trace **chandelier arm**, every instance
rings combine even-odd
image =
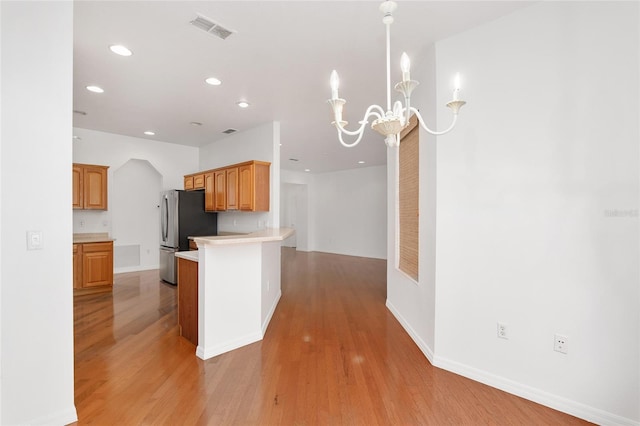
[[[343,132],[338,129],[338,137],[339,141],[343,146],[348,148],[356,146],[361,140],[364,133],[363,128],[364,127],[361,127],[362,131],[359,133],[357,138],[354,142],[350,143],[346,143],[343,139]],[[366,122],[363,123],[366,124]]]
[[[365,113],[363,120],[359,122],[362,125],[355,131],[350,131],[344,128],[341,123],[341,120],[336,119],[335,125],[339,132],[351,136],[361,135],[363,133],[365,125],[368,124],[368,119],[372,116],[379,119],[384,115],[384,110],[380,106],[376,105],[372,105],[368,107]]]
[[[451,131],[454,127],[458,118],[458,114],[454,113],[453,119],[451,124],[446,130],[438,132],[432,130],[427,127],[422,117],[417,109],[413,107],[410,107],[410,111],[414,113],[417,117],[421,127],[429,133],[433,135],[442,135],[447,133]]]

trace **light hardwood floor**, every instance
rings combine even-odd
[[[116,275],[113,294],[77,296],[74,302],[75,336],[75,400],[80,424],[255,425],[537,425],[587,424],[578,419],[431,366],[385,306],[386,292],[386,261],[319,253],[305,253],[283,248],[282,296],[264,340],[203,362],[195,356],[195,346],[177,335],[176,288],[159,281],[157,270]]]

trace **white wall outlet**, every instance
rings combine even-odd
[[[83,228],[85,224],[84,220],[80,220],[80,227]]]
[[[507,323],[498,322],[497,325],[497,337],[505,339],[509,339]]]
[[[266,286],[267,290],[267,292],[270,291],[270,280],[267,280]]]
[[[564,335],[556,334],[554,336],[554,351],[555,351],[566,354],[568,353],[568,337]]]

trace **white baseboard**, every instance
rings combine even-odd
[[[29,421],[28,424],[33,425],[67,425],[78,421],[77,412],[75,406],[72,405],[69,409],[63,410]]]
[[[423,353],[432,365],[433,364],[434,354],[432,349],[424,342],[410,325],[387,298],[386,306],[400,323],[405,330]]]
[[[262,340],[262,336],[259,331],[217,345],[205,348],[199,344],[196,349],[196,356],[204,360],[211,358],[258,341]]]
[[[262,330],[262,335],[264,338],[264,334],[265,334],[271,319],[274,313],[278,303],[281,297],[281,290],[278,290],[278,293],[264,321],[263,322],[261,330]]]
[[[137,265],[139,266],[126,267],[114,268],[114,274],[123,273],[133,272],[137,272],[156,269],[159,269],[159,265],[149,265],[143,266]]]
[[[623,426],[640,426],[640,422],[611,413],[556,395],[510,380],[464,364],[441,357],[436,356],[432,365],[515,395],[551,408],[600,425]]]
[[[405,319],[388,299],[386,305],[432,365],[509,393],[574,416],[600,425],[619,426],[640,426],[640,422],[611,413],[534,388],[525,385],[452,360],[435,355],[431,349],[417,334]]]

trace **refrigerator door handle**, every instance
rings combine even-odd
[[[163,242],[166,242],[168,237],[168,218],[169,214],[168,207],[168,197],[165,195],[163,199],[164,204],[163,205],[164,215],[162,215],[163,224],[162,225],[162,236]]]

